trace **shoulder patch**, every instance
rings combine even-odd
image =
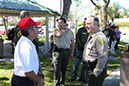
[[[55,28],[54,31],[57,31],[59,29]]]
[[[81,33],[84,34],[88,34],[85,32]]]
[[[67,34],[68,35],[70,35],[69,31]]]
[[[17,35],[19,38],[23,35],[22,34],[20,30],[17,34]]]
[[[74,35],[74,32],[72,30],[72,35]]]
[[[103,45],[105,43],[105,39],[99,39],[98,42],[98,44]]]

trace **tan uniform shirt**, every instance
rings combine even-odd
[[[85,63],[86,62],[89,60],[91,62],[96,60],[97,58],[97,63],[95,68],[94,71],[93,71],[96,76],[97,76],[103,71],[103,67],[104,69],[106,62],[107,64],[108,54],[108,47],[107,38],[106,37],[100,29],[99,28],[96,32],[91,35],[89,35],[88,39],[84,47],[83,55],[83,59]],[[91,36],[92,36],[91,40],[89,40]]]
[[[54,45],[55,43],[57,47],[60,48],[69,48],[70,50],[70,44],[71,40],[74,40],[74,36],[71,30],[70,30],[61,37],[56,37],[56,33],[59,31],[62,31],[57,29],[55,31],[54,29],[53,37],[54,41]]]

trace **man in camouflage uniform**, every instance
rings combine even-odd
[[[89,34],[89,36],[84,48],[83,54],[84,66],[86,67],[86,71],[87,71],[89,76],[88,77],[89,81],[88,82],[88,86],[102,86],[104,80],[106,75],[106,65],[108,57],[108,46],[107,39],[105,35],[103,33],[99,28],[99,19],[97,17],[93,16],[89,16],[86,21],[86,26],[85,26],[87,30],[87,31]]]
[[[15,33],[14,38],[15,45],[16,45],[18,41],[21,37],[22,36],[20,28],[17,24],[15,28],[15,32],[14,35]],[[30,13],[26,11],[21,11],[20,13],[20,17],[21,19],[26,17],[30,17]]]
[[[54,72],[54,86],[61,86],[59,85],[65,86],[65,76],[68,63],[69,59],[70,56],[72,58],[74,55],[74,37],[72,31],[66,27],[67,23],[66,25],[66,20],[63,18],[61,18],[57,20],[58,24],[58,29],[55,29],[53,35],[54,42],[53,51],[53,56]],[[71,41],[72,48],[71,55],[70,52],[70,43]]]
[[[76,35],[76,39],[77,47],[75,59],[73,66],[72,76],[71,77],[68,81],[68,82],[73,81],[77,79],[78,71],[79,66],[82,60],[82,53],[83,55],[84,46],[87,40],[89,34],[88,34],[86,29],[85,26],[86,22],[85,24],[86,20],[86,17],[83,22],[83,24],[84,26],[78,29],[78,31]],[[88,82],[85,80],[85,75],[84,72],[85,72],[84,69],[85,71],[84,66],[82,66],[79,79],[78,81],[83,81],[84,83]]]

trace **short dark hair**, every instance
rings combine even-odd
[[[113,20],[114,20],[114,18],[110,19]]]
[[[65,19],[61,17],[62,18],[57,19],[57,23],[59,20],[63,20],[65,24],[66,22],[66,20]]]
[[[27,37],[29,34],[28,30],[31,29],[33,30],[33,25],[25,29],[21,30],[22,35]]]
[[[98,23],[98,28],[99,26],[99,20],[96,16],[94,19],[95,20],[93,21]]]
[[[88,17],[92,17],[94,20],[93,21],[94,23],[97,22],[99,28],[99,21],[98,17],[97,17],[93,15],[92,15]]]
[[[85,21],[87,18],[84,18]]]

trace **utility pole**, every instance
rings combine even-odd
[[[90,10],[90,15],[92,15],[92,5],[91,3]]]
[[[62,0],[60,0],[60,15],[62,15]]]
[[[75,23],[76,27],[75,25],[74,35],[75,40],[76,38],[77,26],[78,18],[77,17],[78,5],[76,3],[76,7],[75,18]]]

